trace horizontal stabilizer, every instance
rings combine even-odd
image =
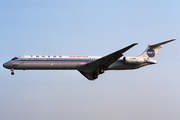
[[[162,45],[173,41],[177,39],[173,39],[171,40],[170,40],[156,44],[149,45],[149,47],[154,48],[158,47]]]

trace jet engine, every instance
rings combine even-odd
[[[146,62],[147,61],[143,58],[139,57],[124,57],[123,59],[124,63],[133,64],[141,64]]]

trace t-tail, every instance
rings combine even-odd
[[[157,62],[157,60],[154,60],[154,59],[159,51],[160,49],[161,48],[162,48],[164,44],[174,41],[176,39],[171,39],[173,40],[170,40],[156,44],[149,44],[147,48],[140,56],[134,57],[123,57],[123,59],[124,63],[138,65],[138,67],[140,67],[152,64],[156,64]]]
[[[171,39],[173,40],[170,40],[156,44],[149,44],[146,50],[139,56],[137,57],[145,58],[143,59],[149,60],[152,61],[150,60],[154,60],[154,59],[158,53],[160,49],[161,48],[162,48],[164,44],[174,41],[176,39]]]

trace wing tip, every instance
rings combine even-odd
[[[132,45],[136,45],[140,43],[135,43]]]
[[[172,39],[168,41],[172,42],[170,41],[175,41],[177,39]]]
[[[140,43],[132,43],[134,44],[130,45],[132,47]]]

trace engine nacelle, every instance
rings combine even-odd
[[[139,57],[124,57],[123,59],[124,63],[133,64],[141,64],[146,62],[147,61],[143,58]]]

